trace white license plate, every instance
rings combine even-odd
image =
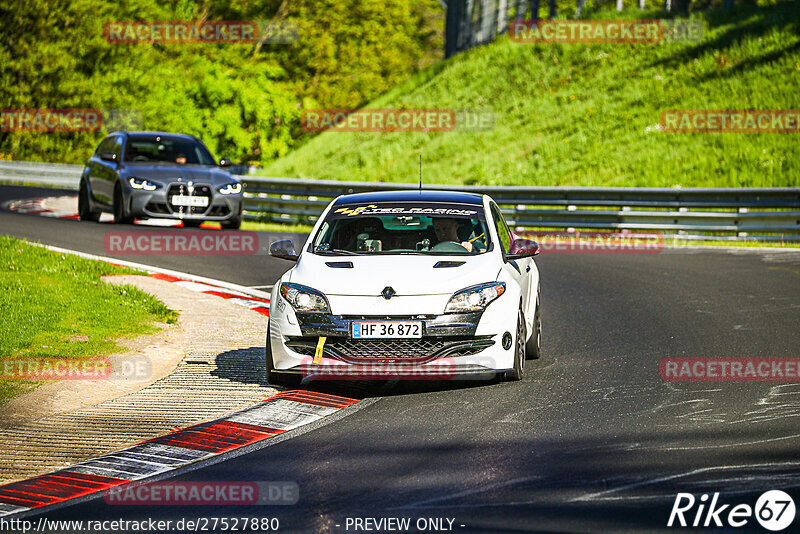
[[[171,198],[171,203],[176,206],[199,207],[204,207],[208,206],[209,201],[208,197],[202,196],[196,196],[173,195]]]
[[[383,321],[379,322],[352,322],[352,336],[354,339],[363,338],[405,338],[418,339],[422,337],[422,322],[408,322]]]

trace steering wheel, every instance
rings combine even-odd
[[[132,161],[136,162],[145,161],[149,161],[149,159],[147,156],[141,155],[136,155],[138,156],[134,157]]]
[[[429,250],[432,252],[444,252],[442,253],[453,252],[462,253],[467,252],[466,248],[459,243],[454,241],[442,241],[434,246]]]

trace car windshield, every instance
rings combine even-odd
[[[199,142],[187,139],[163,136],[132,136],[128,139],[123,160],[127,163],[157,163],[190,164],[215,166],[216,162],[204,146]]]
[[[401,254],[459,255],[482,254],[490,248],[490,240],[482,206],[469,204],[412,202],[400,203],[396,202],[388,203],[377,202],[369,204],[337,205],[330,211],[313,240],[310,251],[316,254],[345,255],[353,254],[366,255]]]

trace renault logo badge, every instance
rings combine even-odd
[[[394,296],[396,292],[395,291],[392,287],[388,286],[383,289],[383,290],[381,294],[384,298],[388,300],[392,298],[392,296]]]

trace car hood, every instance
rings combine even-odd
[[[161,183],[169,183],[181,178],[183,182],[209,183],[213,185],[221,185],[235,181],[230,173],[217,167],[208,167],[197,165],[180,165],[164,164],[158,165],[146,164],[126,163],[124,169],[120,172],[126,177],[133,177],[142,178]]]
[[[450,295],[456,291],[477,284],[496,280],[500,269],[494,254],[488,253],[472,256],[392,255],[372,256],[321,256],[303,252],[297,264],[292,270],[289,281],[312,287],[327,295],[354,296],[380,296],[383,289],[390,285],[398,296],[427,295]],[[465,262],[458,266],[433,268],[439,262]],[[337,266],[348,262],[352,263],[352,268]]]

